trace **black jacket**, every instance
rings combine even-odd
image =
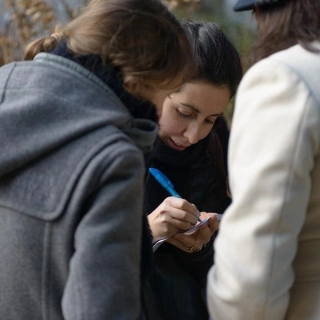
[[[155,253],[155,269],[146,287],[149,308],[153,307],[157,312],[157,316],[149,316],[149,320],[157,319],[170,320],[182,319],[187,320],[194,320],[208,319],[204,296],[207,273],[213,262],[213,236],[210,243],[201,251],[193,254],[186,253],[167,243],[163,244]],[[168,177],[175,187],[175,189],[183,198],[196,205],[199,211],[223,213],[230,203],[230,199],[226,192],[226,178],[224,167],[222,149],[217,136],[213,130],[209,136],[183,151],[178,151],[164,145],[160,139],[157,140],[153,154],[149,162],[149,167],[154,167],[160,170]],[[157,207],[170,195],[151,175],[147,173],[145,187],[145,209],[149,215]]]

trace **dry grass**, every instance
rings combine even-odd
[[[23,50],[27,43],[39,37],[52,33],[57,25],[60,23],[57,12],[54,8],[49,5],[50,1],[40,0],[5,0],[6,6],[5,18],[6,20],[4,30],[0,30],[0,66],[15,60],[21,60]],[[193,10],[200,0],[164,0],[167,4],[170,10],[182,9],[185,10]],[[63,16],[67,17],[67,21],[77,14],[77,8],[72,7],[68,2],[68,0],[54,0],[55,7],[59,4],[63,11],[59,16],[63,13]],[[88,0],[79,0],[79,4],[84,6],[90,1]]]
[[[27,43],[34,39],[50,33],[54,30],[55,26],[60,23],[56,10],[43,0],[6,0],[5,26],[3,30],[0,30],[0,66],[14,60],[21,60],[23,50]],[[64,11],[64,15],[70,19],[76,14],[76,9],[71,7],[66,0],[58,0]],[[83,6],[88,0],[82,0]],[[54,4],[57,5],[57,0]]]

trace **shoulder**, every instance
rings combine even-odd
[[[320,92],[318,89],[318,76],[320,68],[320,52],[312,52],[305,49],[298,45],[274,54],[260,61],[250,68],[245,75],[239,87],[236,99],[236,110],[240,105],[243,110],[248,109],[250,105],[263,104],[270,107],[274,105],[281,105],[285,104],[296,105],[301,107],[308,106],[315,111],[319,109],[320,97]]]
[[[311,77],[318,75],[320,67],[320,52],[313,52],[305,49],[299,45],[294,46],[276,53],[258,62],[247,71],[241,83],[240,88],[246,85],[253,85],[254,81],[257,85],[262,82],[278,83],[281,81],[289,88],[295,81],[304,81]],[[316,50],[320,50],[320,44],[314,43],[316,44],[312,44]]]
[[[103,149],[106,153],[106,157],[110,159],[115,160],[124,158],[125,160],[128,156],[127,162],[131,159],[136,158],[143,159],[143,153],[139,145],[135,143],[136,138],[129,135],[121,129],[113,125],[107,125],[102,132],[108,133],[104,137],[104,143],[105,145]]]
[[[294,47],[284,50],[273,55],[258,62],[247,71],[239,87],[236,99],[236,105],[246,108],[254,102],[258,102],[266,101],[270,105],[288,102],[298,104],[297,98],[299,98],[299,104],[302,105],[309,99],[315,106],[320,98],[316,88],[318,75],[320,68],[320,53],[316,54],[308,51],[299,46]]]
[[[229,161],[239,162],[238,152],[248,163],[252,162],[252,156],[256,159],[258,153],[268,155],[268,161],[273,157],[278,157],[290,164],[290,159],[297,148],[297,144],[303,137],[312,143],[314,150],[319,143],[319,129],[320,114],[319,91],[315,89],[317,85],[316,76],[320,69],[320,54],[309,52],[299,46],[295,46],[262,60],[253,66],[244,77],[240,86],[236,97],[235,110],[233,117],[229,153]],[[318,61],[312,66],[317,72],[312,71],[309,65],[310,60]],[[277,145],[278,152],[274,151]],[[254,155],[250,152],[255,150]],[[246,149],[246,153],[241,151]]]
[[[98,171],[101,179],[103,174],[105,176],[113,175],[113,172],[120,171],[123,175],[127,175],[133,172],[140,171],[142,172],[144,168],[144,160],[142,151],[139,148],[129,136],[119,128],[112,124],[108,124],[98,129],[84,135],[72,143],[65,146],[65,152],[72,156],[72,160],[75,164],[68,169],[70,170],[83,166],[81,172],[86,169],[92,175],[96,175]]]

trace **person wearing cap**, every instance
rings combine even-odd
[[[236,11],[253,10],[259,30],[257,43],[253,52],[256,63],[246,72],[237,92],[229,145],[229,174],[232,203],[225,212],[219,227],[219,233],[215,242],[215,263],[208,274],[207,301],[211,320],[320,320],[320,133],[320,92],[318,82],[320,71],[320,0],[239,0],[234,7]]]

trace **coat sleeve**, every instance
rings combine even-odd
[[[121,320],[138,319],[140,311],[140,270],[142,214],[143,178],[144,171],[143,157],[135,147],[128,147],[124,151],[121,144],[116,144],[112,150],[109,149],[99,155],[98,163],[93,170],[87,169],[83,175],[89,175],[86,189],[92,194],[86,202],[85,211],[76,229],[74,244],[75,251],[71,260],[69,275],[63,297],[63,313],[66,320],[108,319]]]
[[[215,243],[215,264],[211,269],[208,276],[207,296],[208,306],[213,320],[277,320],[284,319],[289,300],[289,290],[293,283],[294,277],[292,265],[297,249],[298,236],[304,222],[311,186],[310,172],[313,165],[315,152],[319,138],[319,114],[314,100],[307,87],[295,72],[283,64],[269,58],[259,62],[247,72],[241,84],[237,95],[235,112],[231,129],[229,152],[229,162],[230,184],[232,195],[232,203],[225,213],[220,225],[219,234]]]

